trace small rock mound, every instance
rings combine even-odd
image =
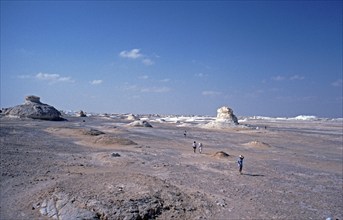
[[[215,154],[211,155],[216,158],[221,159],[229,157],[229,154],[226,153],[222,151],[218,151],[220,152],[216,152]]]
[[[81,110],[80,109],[79,116],[80,117],[87,117],[87,115]]]
[[[57,121],[63,120],[65,119],[61,118],[61,113],[52,106],[45,104],[40,102],[40,97],[34,96],[30,95],[32,96],[26,96],[25,99],[25,103],[11,108],[6,109],[4,113],[5,115],[10,117],[27,118],[46,120],[50,120]]]
[[[139,117],[133,114],[129,114],[129,116],[128,114],[126,119],[129,120],[139,120]]]
[[[118,153],[113,152],[112,154],[111,152],[111,156],[114,157],[118,157],[122,156]]]
[[[135,121],[131,123],[130,122],[129,126],[138,127],[148,127],[152,128],[152,125],[147,121]]]
[[[268,144],[263,142],[258,141],[254,140],[256,141],[252,141],[244,144],[243,145],[251,147],[265,148],[269,148],[272,146]]]

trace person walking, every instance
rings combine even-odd
[[[200,143],[198,143],[199,151],[200,155],[202,153],[202,149],[203,145],[200,141]]]
[[[241,175],[242,174],[243,162],[244,156],[240,155],[239,154],[239,158],[237,162],[239,167],[239,171]]]
[[[194,152],[195,153],[196,153],[196,149],[197,145],[195,140],[192,145]]]

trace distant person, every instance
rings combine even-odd
[[[202,149],[203,145],[200,141],[200,143],[198,143],[199,151],[200,155],[202,153]]]
[[[244,156],[240,155],[239,154],[239,158],[237,162],[239,167],[239,171],[241,175],[242,174],[243,162]]]
[[[195,140],[192,145],[194,152],[195,153],[196,153],[196,149],[197,145]]]
[[[187,131],[184,131],[184,136],[186,139],[187,133]]]

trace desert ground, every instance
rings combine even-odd
[[[67,117],[65,121],[48,121],[28,119],[18,119],[1,117],[1,215],[0,220],[21,219],[328,219],[343,219],[343,186],[342,182],[343,122],[327,120],[320,121],[256,120],[250,119],[239,124],[249,124],[249,129],[240,126],[229,129],[207,129],[196,126],[196,123],[175,123],[151,121],[152,128],[127,126],[131,121],[118,118],[92,116],[87,118]],[[203,153],[193,152],[192,141],[203,142]],[[245,156],[242,176],[238,171],[237,160],[240,154]],[[186,129],[187,137],[183,136]]]

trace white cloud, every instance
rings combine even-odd
[[[135,59],[136,59],[143,56],[140,52],[140,49],[133,49],[129,51],[127,51],[125,50],[120,52],[119,55],[120,56],[124,58]]]
[[[166,93],[171,91],[172,90],[168,87],[150,87],[152,88],[148,87],[150,88],[143,88],[140,90],[141,92],[154,93]]]
[[[202,95],[207,96],[215,96],[220,95],[223,93],[216,91],[204,91],[203,90]]]
[[[165,83],[170,81],[170,79],[169,78],[165,78],[165,79],[160,80],[160,82],[164,82]]]
[[[264,93],[264,91],[260,89],[256,90],[248,92],[245,94],[243,95],[247,98],[256,98],[260,96],[260,95]]]
[[[60,77],[56,80],[62,82],[73,82],[73,79],[72,81],[70,77]]]
[[[120,57],[124,58],[133,59],[137,59],[141,60],[142,63],[147,66],[151,66],[151,65],[155,64],[155,62],[147,56],[141,53],[140,50],[141,49],[133,49],[129,51],[125,50],[120,52],[119,55]]]
[[[171,91],[172,90],[168,87],[141,87],[136,85],[132,85],[126,84],[121,88],[125,91],[128,91],[144,93],[166,93]]]
[[[316,100],[318,98],[315,96],[279,96],[275,98],[278,100],[280,100],[288,102],[304,102]]]
[[[290,79],[291,80],[301,80],[305,79],[305,77],[297,75],[293,75],[295,76],[291,76]]]
[[[126,84],[121,88],[125,91],[138,91],[139,89],[137,85],[132,85]]]
[[[281,76],[276,76],[271,78],[273,79],[271,80],[278,81],[282,81],[286,79],[285,77]]]
[[[90,82],[92,85],[98,85],[102,83],[104,81],[102,80],[94,80]]]
[[[195,73],[195,77],[203,78],[208,76],[208,74],[200,73],[196,74]]]
[[[304,80],[305,78],[305,77],[298,75],[294,75],[289,77],[283,76],[277,75],[279,76],[275,76],[271,78],[274,81],[280,81],[293,80],[291,81],[296,80]]]
[[[209,69],[207,70],[211,69],[211,67],[205,63],[201,61],[196,60],[192,60],[191,62],[196,65],[204,68]]]
[[[337,87],[342,87],[343,83],[342,79],[339,79],[331,83],[332,86]]]
[[[139,79],[145,79],[143,80],[149,79],[149,76],[147,75],[146,75],[139,76]]]
[[[35,75],[35,77],[36,79],[44,81],[47,81],[51,83],[62,82],[73,82],[75,81],[70,78],[72,77],[63,77],[58,74],[41,73],[41,72]]]
[[[37,79],[44,80],[59,80],[57,79],[61,76],[58,74],[54,74],[42,73],[38,73],[36,76]]]
[[[147,58],[144,58],[142,61],[143,64],[149,66],[154,64],[154,63],[151,59]]]

